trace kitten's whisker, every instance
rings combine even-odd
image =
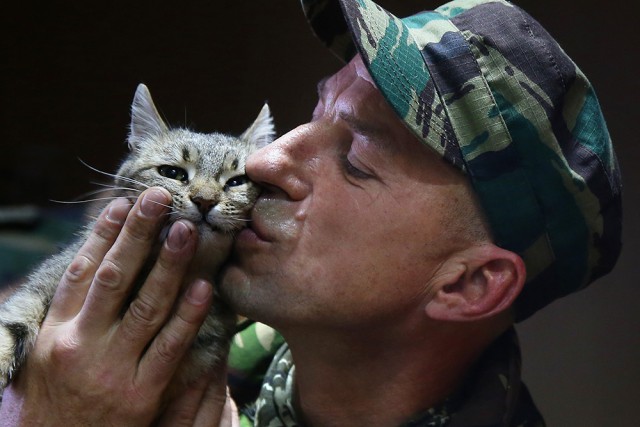
[[[96,191],[89,191],[78,196],[73,199],[74,202],[81,202],[85,200],[86,200],[86,198],[90,196],[94,196],[96,193],[97,195]],[[52,201],[56,201],[57,203],[57,200],[50,200]]]
[[[164,207],[166,207],[170,209],[174,209],[173,206],[166,204],[161,203],[153,200],[150,200],[152,203],[160,205]]]
[[[97,195],[97,194],[109,192],[116,190],[125,191],[133,191],[142,192],[139,190],[131,189],[124,187],[114,187],[110,188],[107,188],[96,190],[91,191],[83,194],[79,197],[83,198],[89,196]],[[113,196],[116,197],[118,196]]]
[[[240,221],[249,222],[253,221],[249,218],[236,216],[230,216],[226,219],[233,221]]]
[[[99,201],[104,201],[108,200],[109,201],[119,198],[114,196],[115,197],[110,197],[98,198],[82,200],[70,201],[65,201],[50,199],[49,201],[54,203],[69,204],[76,204],[89,203]]]
[[[140,181],[136,180],[132,178],[121,175],[112,175],[117,179],[122,180],[126,182],[128,182],[139,185],[142,187],[146,188],[150,188],[152,187]]]
[[[83,203],[91,201],[86,199],[87,197],[96,195],[116,190],[125,191],[132,191],[140,193],[142,191],[136,189],[125,187],[110,186],[106,184],[94,183],[93,184],[101,185],[108,188],[94,190],[82,194],[78,196],[72,201],[67,201],[51,200],[52,202],[63,203]],[[115,195],[111,198],[116,198],[119,197]],[[96,198],[92,200],[97,200]]]
[[[146,188],[150,188],[150,186],[132,178],[126,177],[121,175],[109,173],[98,169],[89,165],[81,159],[78,159],[83,165],[92,170],[96,172],[113,178],[118,179],[140,185],[141,186]]]
[[[119,190],[130,191],[135,192],[142,193],[143,190],[131,187],[118,186],[111,184],[102,183],[96,182],[91,182],[91,185],[92,184],[107,188],[107,190],[101,190],[103,191],[107,191],[108,189]]]

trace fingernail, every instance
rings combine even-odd
[[[146,216],[156,216],[162,213],[166,208],[169,202],[166,195],[159,190],[153,190],[145,194],[141,202],[141,212]]]
[[[106,217],[107,220],[113,223],[120,224],[124,223],[129,212],[131,208],[131,203],[125,198],[118,198],[110,204]]]
[[[185,246],[189,239],[191,235],[191,229],[184,223],[179,221],[173,224],[170,229],[167,239],[167,244],[170,249],[174,250],[180,250]]]
[[[211,286],[207,282],[203,280],[198,280],[193,283],[189,288],[186,295],[186,299],[193,304],[202,304],[206,302],[210,296],[212,292]]]

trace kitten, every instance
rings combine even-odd
[[[168,223],[161,234],[162,242],[172,222],[184,218],[195,224],[199,234],[199,246],[184,283],[198,277],[212,280],[230,251],[234,233],[243,227],[259,191],[258,187],[248,180],[244,172],[245,162],[249,154],[271,142],[275,134],[272,117],[266,103],[253,123],[239,138],[217,133],[203,134],[180,128],[170,129],[161,118],[145,85],[139,84],[131,108],[131,122],[128,143],[130,151],[116,174],[111,196],[128,197],[133,202],[141,191],[152,186],[162,186],[172,194],[172,205]],[[87,238],[95,221],[91,221],[80,233],[77,240],[59,254],[48,259],[28,277],[28,281],[10,296],[0,307],[0,394],[24,361],[33,345],[40,326],[63,273]],[[186,383],[191,382],[208,367],[218,362],[225,352],[234,329],[235,317],[221,302],[214,304],[193,345],[188,357],[178,373],[179,379]],[[139,278],[134,293],[141,286],[155,259],[153,255]],[[160,241],[155,251],[159,252]]]

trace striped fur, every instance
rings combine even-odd
[[[128,139],[130,152],[115,175],[113,182],[101,197],[103,204],[116,197],[127,197],[133,201],[144,189],[154,186],[165,187],[172,195],[173,200],[168,222],[160,236],[166,236],[170,224],[179,219],[186,219],[194,223],[199,233],[199,247],[185,283],[197,277],[212,280],[230,250],[234,233],[245,225],[251,208],[259,192],[258,187],[244,177],[245,161],[250,153],[271,142],[275,133],[269,107],[265,105],[252,125],[239,137],[216,133],[203,134],[180,128],[171,129],[163,122],[156,109],[146,86],[139,85],[131,109],[132,116],[130,133]],[[60,253],[45,261],[0,307],[0,390],[4,389],[25,360],[34,344],[40,327],[60,279],[91,231],[94,222],[90,220],[73,243]],[[179,375],[183,381],[190,382],[218,360],[225,353],[235,323],[233,314],[222,303],[217,302],[206,320]],[[141,274],[136,284],[137,290],[144,281],[146,274]],[[150,271],[154,256],[142,271]],[[158,241],[156,253],[162,243]]]

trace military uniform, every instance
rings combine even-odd
[[[427,408],[404,423],[401,427],[539,427],[545,424],[520,376],[521,358],[515,330],[510,329],[494,342],[474,365],[457,391],[435,407]],[[241,426],[278,427],[305,426],[296,415],[292,400],[295,375],[295,367],[288,347],[273,329],[259,323],[251,326],[235,336],[230,355],[230,384],[232,395],[240,406]],[[271,360],[269,368],[264,370],[266,360]]]

